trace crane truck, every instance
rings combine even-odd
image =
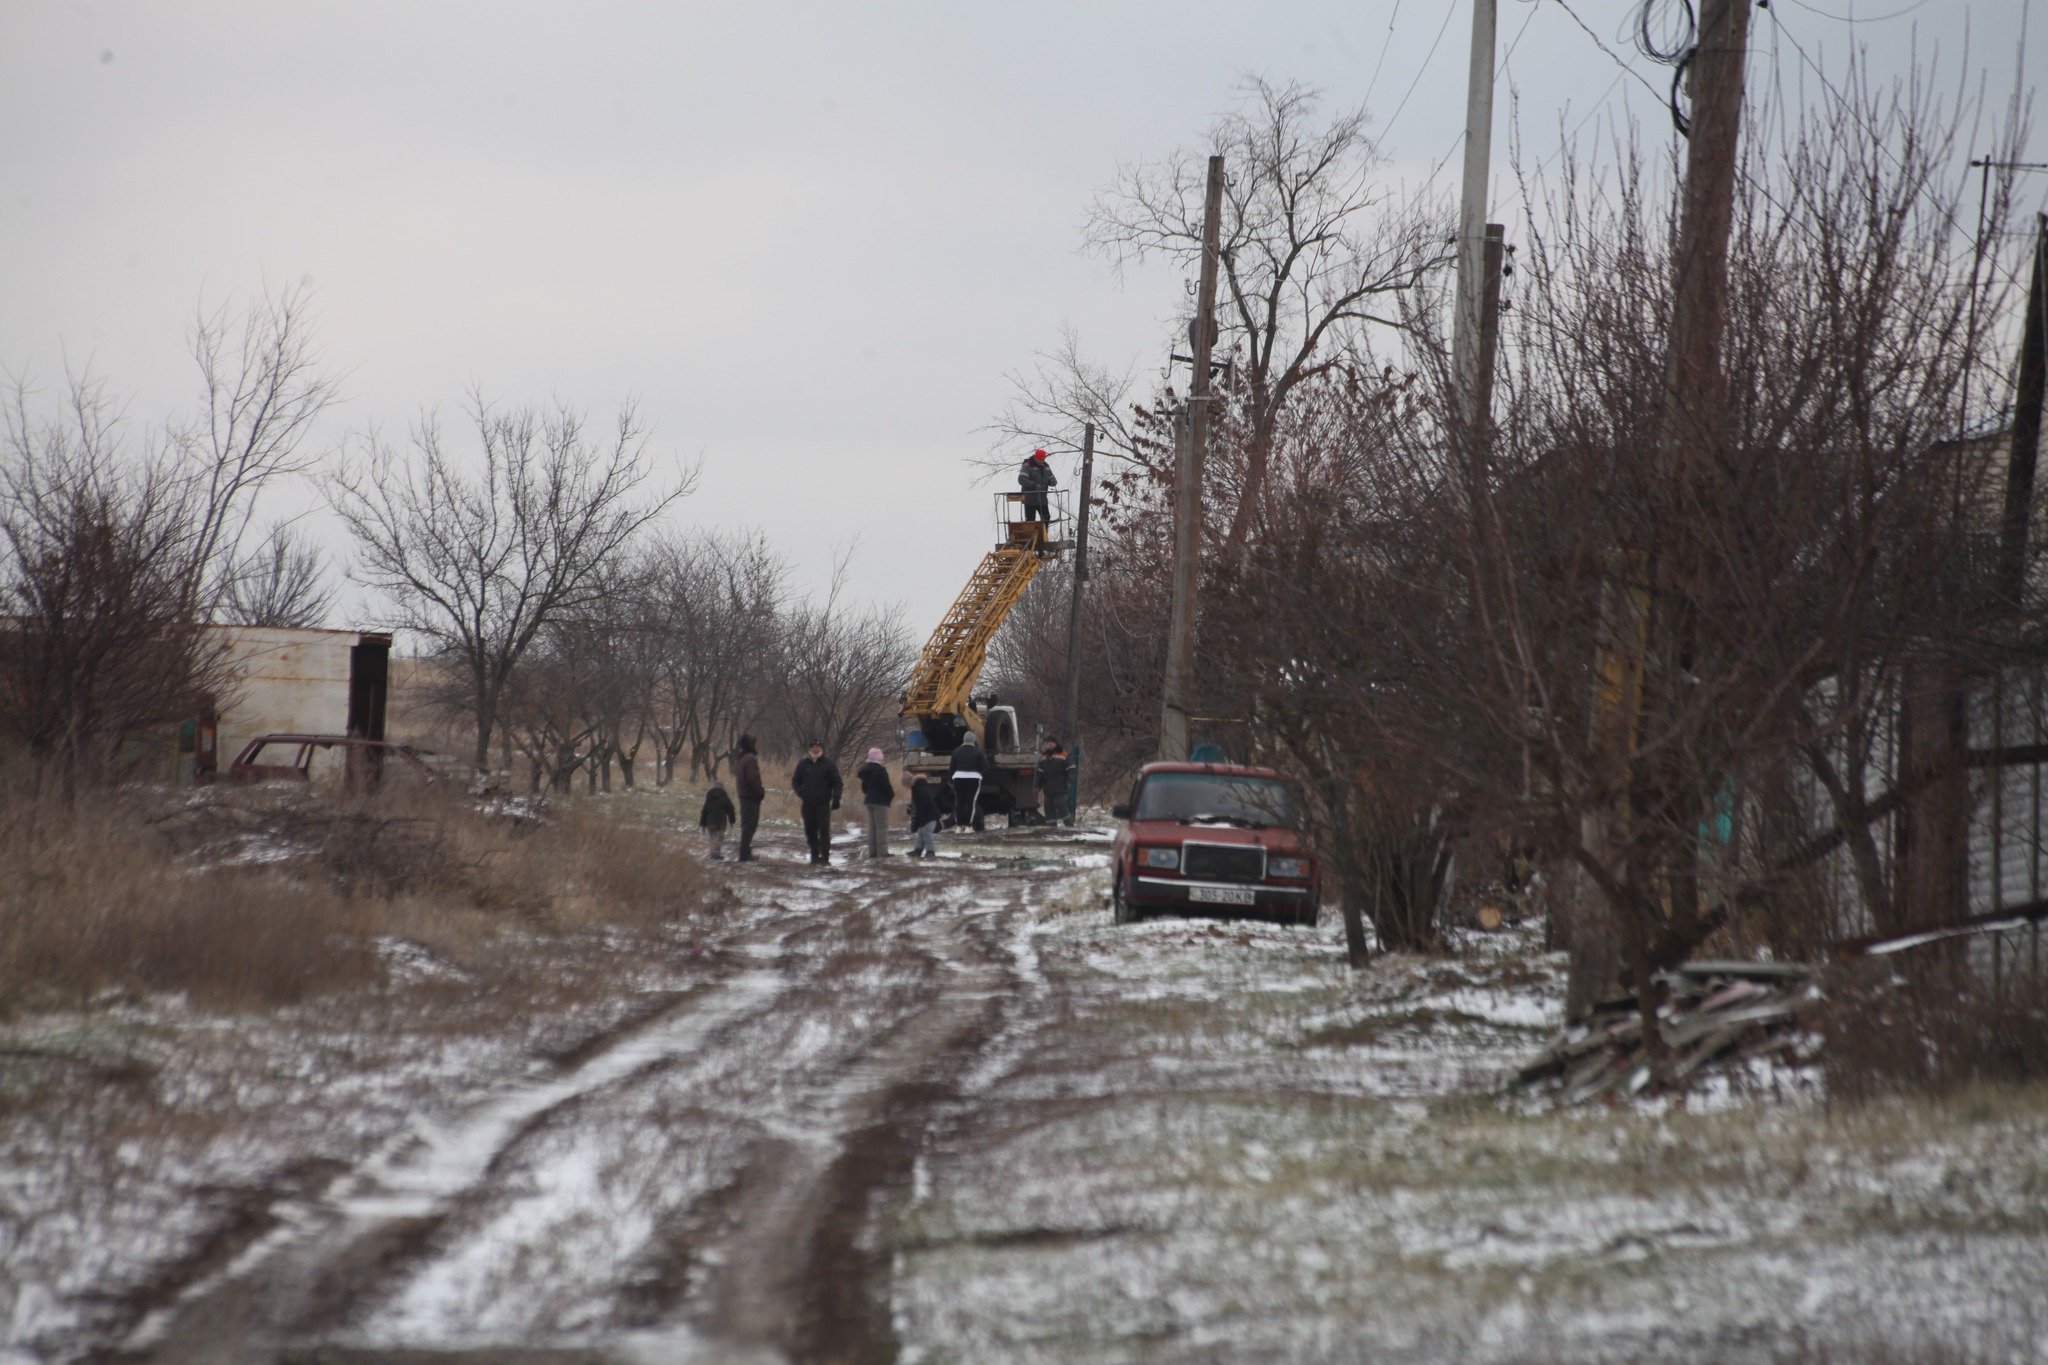
[[[935,779],[944,775],[962,738],[971,732],[991,763],[981,791],[984,811],[1007,816],[1011,824],[1027,823],[1036,807],[1034,780],[1037,754],[1024,746],[1016,710],[991,695],[974,695],[990,642],[1042,566],[1070,550],[1073,542],[1057,538],[1056,529],[1070,523],[1063,493],[1052,493],[1051,521],[1022,519],[1024,495],[1016,492],[996,495],[999,536],[925,645],[902,700],[898,729],[908,771]]]

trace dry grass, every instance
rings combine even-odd
[[[1971,1087],[2018,1085],[2048,1081],[2048,984],[2040,972],[2024,968],[2003,977],[1995,986],[1960,963],[1933,957],[1924,962],[1882,963],[1845,975],[1830,987],[1823,1060],[1829,1096],[1855,1104],[1894,1094],[1948,1095]]]
[[[644,933],[682,917],[703,899],[703,873],[673,838],[614,812],[567,804],[540,811],[483,807],[446,788],[395,790],[364,800],[285,788],[104,792],[72,805],[36,801],[25,781],[0,782],[0,989],[0,1010],[84,1004],[108,991],[186,993],[196,1005],[228,1009],[269,1007],[378,978],[377,938],[411,938],[453,958],[508,930],[542,934],[600,928]]]

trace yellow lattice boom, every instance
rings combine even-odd
[[[1009,539],[987,554],[926,645],[911,680],[901,712],[906,718],[967,714],[970,693],[983,667],[989,643],[1046,558],[1048,528],[1044,522],[1009,522]]]

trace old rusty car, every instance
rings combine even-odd
[[[239,784],[279,780],[310,782],[315,755],[340,750],[343,780],[351,789],[376,786],[394,758],[407,775],[431,784],[438,776],[429,761],[436,756],[400,743],[345,735],[274,733],[252,738],[228,767],[227,780]]]

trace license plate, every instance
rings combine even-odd
[[[1255,905],[1255,889],[1250,887],[1193,886],[1189,888],[1189,898],[1191,902],[1236,905]]]

